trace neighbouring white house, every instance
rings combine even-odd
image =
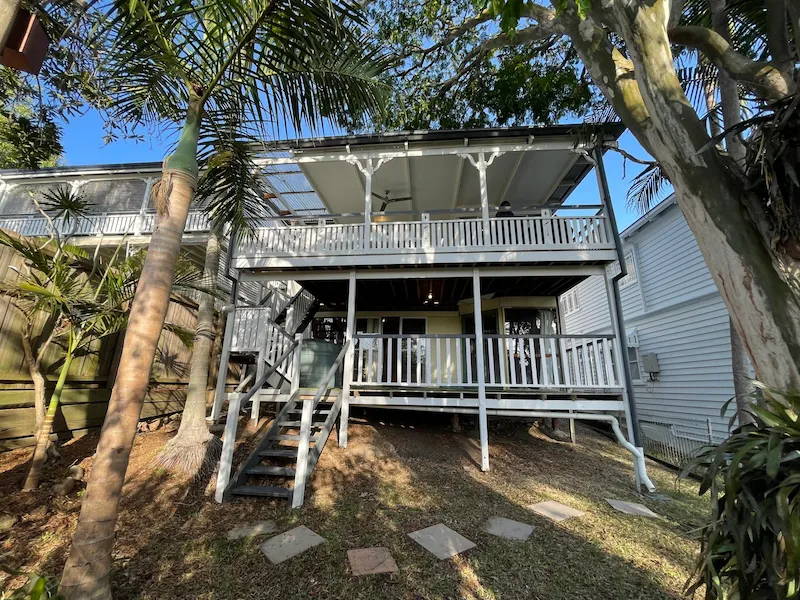
[[[238,495],[281,497],[301,506],[306,483],[338,419],[340,445],[346,446],[350,406],[477,415],[484,470],[489,469],[488,419],[507,417],[578,419],[608,422],[620,443],[631,452],[636,483],[654,489],[647,475],[624,356],[627,339],[619,317],[586,333],[568,333],[558,298],[571,289],[596,280],[601,283],[591,298],[615,312],[617,286],[604,284],[606,270],[623,256],[602,164],[604,145],[614,143],[624,128],[613,123],[589,131],[583,126],[569,126],[398,133],[305,139],[265,144],[256,161],[269,192],[263,200],[270,217],[257,222],[255,235],[238,241],[225,239],[220,281],[229,291],[219,373],[210,419],[226,422],[217,485],[218,501]],[[70,184],[95,200],[98,211],[70,233],[78,243],[89,245],[124,243],[146,245],[157,221],[149,195],[159,164],[0,173],[0,226],[31,235],[43,235],[46,223],[29,198],[48,186]],[[278,402],[278,415],[248,458],[233,460],[240,412],[247,410],[257,420],[263,402]],[[184,244],[201,263],[210,228],[201,206],[190,214]],[[573,191],[588,174],[598,179],[597,193],[574,199]],[[626,435],[617,418],[624,417]]]
[[[641,431],[646,449],[669,461],[682,462],[698,445],[727,437],[730,416],[735,413],[735,402],[731,403],[724,418],[719,414],[725,403],[735,396],[729,313],[706,266],[695,239],[673,195],[653,208],[620,234],[623,246],[627,275],[618,282],[626,330],[628,358]],[[606,274],[587,278],[559,297],[565,334],[580,335],[611,332],[612,328],[605,292],[605,279],[619,272],[619,263],[614,263]]]

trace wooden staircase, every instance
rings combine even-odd
[[[278,414],[257,446],[232,477],[223,498],[227,499],[231,496],[251,496],[285,498],[290,499],[294,508],[302,505],[306,483],[314,468],[325,446],[339,413],[341,405],[341,395],[339,391],[328,390],[326,395],[321,388],[314,397],[301,399],[301,390],[296,391]],[[335,399],[330,398],[332,394],[336,395]]]

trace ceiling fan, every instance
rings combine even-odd
[[[384,195],[382,196],[376,192],[372,192],[372,196],[382,201],[382,205],[379,212],[384,212],[388,205],[392,203],[403,201],[409,201],[413,197],[409,196],[397,198],[390,198],[390,191],[386,190]]]

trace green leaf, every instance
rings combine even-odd
[[[578,17],[582,20],[586,19],[591,8],[591,0],[576,0],[577,11]]]

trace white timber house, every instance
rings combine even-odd
[[[219,281],[229,292],[219,373],[210,419],[225,422],[224,444],[217,482],[217,501],[237,495],[283,497],[300,507],[307,481],[337,421],[339,445],[346,446],[350,407],[475,414],[480,432],[483,470],[490,469],[487,419],[502,417],[546,417],[606,422],[631,454],[636,483],[651,490],[638,429],[617,278],[605,274],[623,255],[602,163],[602,144],[615,143],[623,127],[609,124],[588,134],[580,125],[554,127],[417,132],[295,140],[265,145],[256,162],[270,191],[263,200],[271,217],[257,223],[254,237],[225,241]],[[113,243],[146,244],[156,221],[148,190],[159,174],[159,164],[45,170],[35,173],[0,172],[0,226],[29,235],[41,235],[44,218],[24,196],[41,192],[31,187],[64,183],[81,187],[102,211],[71,233],[86,244]],[[590,281],[601,281],[593,296],[611,315],[608,326],[571,332],[558,297]],[[251,455],[239,465],[232,462],[239,415],[245,409],[257,420],[264,402],[278,402],[278,414]],[[197,247],[198,262],[210,227],[201,206],[188,217],[185,245]],[[589,198],[572,198],[573,189],[589,174],[598,180],[598,193]]]
[[[724,417],[720,413],[725,404],[735,396],[730,323],[729,313],[706,266],[695,239],[673,195],[652,209],[621,233],[627,274],[619,282],[622,309],[625,321],[629,363],[643,441],[649,453],[674,463],[681,463],[701,444],[720,441],[728,435],[730,418],[736,411],[735,401],[730,404]],[[613,330],[607,304],[602,297],[606,278],[620,271],[616,262],[605,275],[589,277],[559,297],[565,333],[572,335],[607,333]]]

